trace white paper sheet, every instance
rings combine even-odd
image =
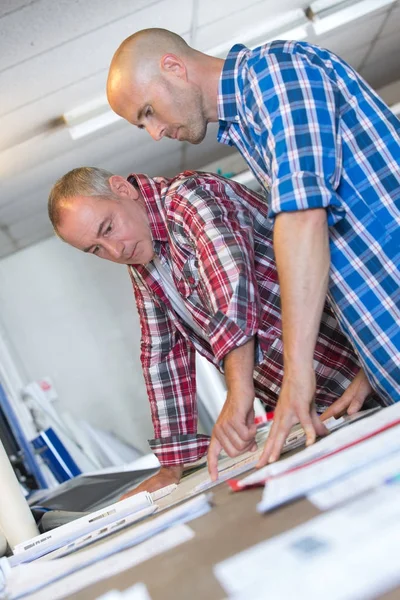
[[[327,510],[345,502],[381,485],[387,480],[396,476],[400,473],[400,450],[381,458],[370,464],[366,465],[360,470],[352,472],[341,478],[313,492],[307,496],[310,501],[321,510]]]
[[[86,535],[79,537],[74,541],[36,560],[35,564],[41,561],[45,561],[63,557],[75,552],[119,531],[120,531],[136,523],[157,511],[157,505],[153,505],[138,512],[123,518],[116,522],[103,527]]]
[[[142,492],[79,518],[45,533],[39,535],[18,545],[14,549],[14,554],[12,562],[13,566],[20,563],[33,560],[73,541],[82,536],[106,526],[134,513],[153,505],[153,501],[151,495],[146,492]]]
[[[158,534],[135,547],[102,560],[100,569],[98,562],[78,571],[63,577],[57,581],[34,593],[29,595],[29,600],[58,600],[68,595],[72,595],[84,588],[97,582],[110,577],[135,566],[155,556],[165,552],[193,538],[195,533],[189,526],[181,524]],[[123,593],[121,598],[131,600],[131,595]],[[22,596],[11,596],[11,600],[15,600]],[[28,568],[35,565],[21,565]],[[39,573],[35,573],[33,577],[38,577]],[[41,569],[45,569],[45,565],[41,565]],[[41,574],[46,577],[46,572]]]
[[[45,596],[39,596],[45,592],[41,588],[53,581],[85,568],[101,560],[103,565],[104,560],[110,556],[136,545],[175,525],[185,523],[202,515],[210,510],[209,495],[202,494],[185,503],[150,520],[136,526],[119,535],[90,548],[66,557],[50,560],[36,561],[32,563],[17,565],[6,573],[7,588],[11,599],[15,600],[36,589],[41,589],[37,598],[41,600]],[[94,564],[94,570],[100,579],[103,571]]]
[[[340,422],[337,431],[332,421],[330,425],[332,433],[326,437],[321,439],[314,444],[290,457],[268,465],[260,469],[256,472],[241,480],[238,485],[245,486],[263,482],[268,478],[285,472],[327,455],[350,443],[374,432],[400,418],[400,402],[390,407],[378,410],[374,409],[348,417],[343,418]]]
[[[114,590],[102,596],[97,598],[96,600],[151,600],[150,596],[146,587],[143,583],[138,583],[133,586],[127,590],[121,591]]]
[[[266,483],[262,499],[256,508],[261,512],[265,512],[287,502],[305,495],[311,491],[341,478],[348,473],[355,472],[360,469],[371,464],[385,456],[400,449],[400,425],[399,425],[358,444],[322,460],[305,466],[300,469],[285,473],[279,476],[271,477]]]
[[[259,544],[216,565],[213,569],[218,580],[230,598],[245,600],[271,599],[288,600],[369,600],[400,584],[400,575],[398,551],[400,536],[400,486],[393,485],[385,487],[341,508],[325,514],[283,534]]]
[[[271,424],[269,423],[264,427],[257,430],[256,441],[259,449],[254,453],[248,452],[236,458],[231,458],[223,454],[219,457],[218,466],[219,478],[215,483],[211,479],[206,468],[200,470],[184,478],[175,490],[165,498],[156,501],[160,509],[164,509],[212,488],[220,483],[229,479],[234,478],[249,470],[253,469],[256,465],[262,452],[264,444],[268,435]],[[300,425],[295,425],[292,430],[285,447],[284,452],[287,452],[301,446],[305,441],[304,432]],[[340,424],[336,421],[338,427]]]

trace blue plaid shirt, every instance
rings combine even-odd
[[[271,219],[281,212],[325,207],[328,218],[331,260],[329,295],[340,324],[352,341],[373,386],[387,403],[400,400],[400,122],[368,85],[351,67],[331,52],[305,43],[274,41],[252,51],[239,44],[233,47],[225,62],[219,85],[218,112],[220,123],[218,141],[236,146],[269,196],[269,215]]]

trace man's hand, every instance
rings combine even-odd
[[[347,414],[351,415],[357,412],[361,409],[366,398],[374,391],[369,382],[363,369],[361,369],[341,397],[332,404],[321,416],[321,420],[323,421],[331,417],[338,418],[347,413]]]
[[[317,416],[314,404],[316,386],[313,365],[314,352],[328,285],[330,265],[329,239],[326,210],[321,208],[292,212],[281,212],[276,218],[274,228],[274,248],[279,280],[281,296],[283,340],[284,348],[284,375],[280,395],[275,412],[274,421],[258,466],[262,466],[278,459],[287,436],[292,426],[299,420],[305,431],[308,446],[315,441],[316,435],[323,435],[328,432]]]
[[[255,440],[255,436],[257,428],[254,422],[254,387],[251,385],[249,390],[244,390],[228,393],[226,401],[214,427],[208,452],[208,467],[211,478],[215,482],[218,478],[218,457],[222,449],[231,457],[235,457],[247,451],[255,451],[257,447]]]
[[[151,493],[172,484],[178,484],[181,478],[183,471],[183,465],[177,465],[175,466],[168,466],[162,467],[158,473],[144,481],[132,490],[124,494],[119,500],[123,500],[129,497],[144,491]]]
[[[310,445],[314,443],[317,435],[321,436],[326,435],[328,431],[318,417],[313,400],[316,388],[314,371],[311,368],[308,373],[302,374],[284,376],[280,395],[275,412],[273,423],[262,454],[256,467],[261,467],[269,463],[276,461],[279,457],[286,439],[293,425],[300,421],[306,436],[306,446]]]

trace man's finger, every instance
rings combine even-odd
[[[286,417],[281,419],[279,427],[276,431],[272,449],[270,455],[268,459],[268,463],[276,462],[279,458],[281,454],[283,447],[288,436],[295,421],[290,415]]]
[[[231,422],[228,426],[230,430],[234,431],[242,442],[249,442],[254,440],[257,430],[257,425],[253,423],[249,426],[243,423],[239,422]]]
[[[342,396],[340,399],[335,401],[331,406],[327,408],[321,416],[322,421],[326,420],[331,417],[338,418],[344,414],[345,414],[348,406],[348,402],[347,397]]]
[[[281,419],[278,415],[274,420],[270,431],[262,454],[257,464],[258,469],[268,463],[275,462],[279,457],[284,444],[294,422],[293,418],[289,416]]]
[[[365,400],[364,398],[362,399],[355,398],[350,404],[347,411],[347,414],[352,415],[361,410]]]
[[[275,416],[275,418],[272,424],[263,450],[261,454],[258,462],[255,468],[260,468],[266,465],[268,461],[274,443],[275,437],[275,431],[278,427],[279,417]]]
[[[238,431],[238,427],[233,423],[225,423],[220,429],[218,438],[226,452],[231,455],[228,450],[229,446],[232,446],[237,452],[242,453],[254,442],[255,436],[255,431],[254,435],[250,435],[249,429],[245,426],[239,427],[240,431]]]
[[[221,451],[222,447],[220,443],[213,434],[210,442],[207,459],[208,461],[208,470],[212,481],[216,481],[218,478],[218,458]]]
[[[304,430],[306,438],[306,446],[312,445],[315,442],[317,434],[314,426],[313,421],[310,410],[310,405],[300,406],[298,409],[298,415],[300,423]],[[318,420],[322,427],[322,430],[326,430],[322,423],[319,419]]]
[[[323,437],[329,434],[329,431],[320,419],[318,414],[317,414],[315,406],[313,406],[311,412],[311,416],[313,425],[316,433],[319,437]]]

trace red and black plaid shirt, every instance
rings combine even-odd
[[[257,396],[271,409],[275,407],[283,378],[283,354],[280,295],[272,244],[272,224],[267,218],[267,204],[262,197],[237,183],[212,174],[186,171],[173,179],[158,183],[144,175],[132,175],[128,180],[137,182],[146,203],[156,253],[164,265],[168,265],[179,295],[208,342],[197,334],[174,310],[163,288],[162,280],[153,264],[129,267],[141,323],[141,361],[151,408],[155,439],[150,440],[150,446],[163,465],[181,464],[197,460],[207,452],[209,437],[197,434],[195,349],[221,370],[225,355],[255,336],[256,346],[254,381]],[[359,369],[357,358],[350,344],[342,333],[328,305],[324,310],[314,356],[317,386],[316,401],[318,406],[327,406],[341,395]]]

